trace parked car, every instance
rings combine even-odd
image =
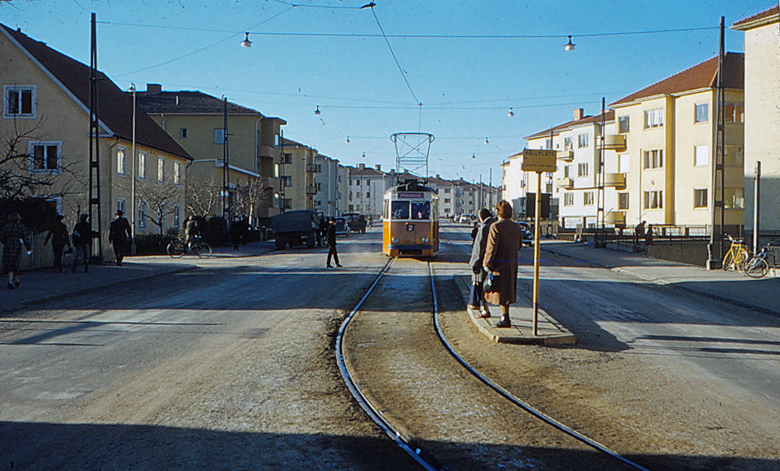
[[[461,223],[469,224],[477,220],[475,216],[470,214],[463,214],[458,218],[458,222]]]
[[[367,222],[365,216],[361,215],[358,213],[345,213],[344,216],[347,220],[350,230],[357,233],[365,233],[366,231]]]
[[[534,241],[534,237],[531,227],[528,223],[522,222],[517,223],[521,226],[523,242],[524,245],[533,245]]]
[[[350,237],[351,230],[347,220],[345,217],[335,217],[336,225],[336,235],[339,236],[341,235],[346,237]]]

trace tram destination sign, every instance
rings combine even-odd
[[[399,192],[398,194],[398,198],[401,199],[422,199],[424,196],[423,192]]]
[[[556,158],[557,154],[555,150],[525,149],[523,151],[522,171],[545,172],[556,172]]]

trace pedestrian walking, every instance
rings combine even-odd
[[[25,246],[29,246],[29,242],[25,242],[25,238],[27,234],[27,229],[21,222],[21,215],[17,212],[13,212],[8,216],[8,221],[0,232],[0,241],[3,245],[2,259],[2,265],[3,273],[7,273],[8,277],[7,289],[12,289],[20,287],[19,274],[19,263],[21,259],[22,251]]]
[[[65,216],[57,214],[56,221],[50,229],[44,241],[44,245],[47,245],[51,239],[54,257],[54,271],[63,272],[62,260],[64,250],[66,246],[70,251],[70,244],[69,235],[67,227],[63,221]]]
[[[132,236],[132,232],[131,227],[128,221],[123,215],[123,210],[117,210],[115,219],[110,223],[109,234],[109,242],[113,244],[116,261],[118,266],[122,266],[123,257],[130,252]]]
[[[645,234],[645,229],[646,221],[642,220],[639,224],[636,225],[634,232],[634,245],[639,245],[640,237],[643,237]]]
[[[337,267],[343,267],[339,262],[336,246],[336,221],[334,218],[330,218],[329,225],[327,229],[327,240],[329,247],[326,266],[328,268],[332,268],[331,259],[333,259]]]
[[[487,318],[491,317],[488,305],[484,298],[483,283],[487,274],[483,267],[483,263],[490,227],[495,221],[491,213],[488,209],[484,208],[479,211],[479,224],[473,241],[471,257],[469,263],[472,269],[472,283],[469,296],[468,308],[479,312],[478,318]]]
[[[654,232],[652,224],[648,224],[644,235],[645,239],[645,243],[647,247],[653,245],[653,240]]]
[[[485,293],[485,300],[501,307],[502,313],[501,318],[495,327],[510,327],[509,306],[516,301],[516,284],[518,268],[518,253],[522,247],[522,230],[520,225],[512,221],[512,206],[505,199],[497,203],[496,210],[498,220],[492,224],[489,229],[483,264],[493,278],[493,285],[491,291]]]
[[[72,235],[72,240],[75,251],[74,263],[72,269],[73,273],[76,272],[79,261],[84,264],[84,273],[88,273],[91,241],[93,234],[88,214],[81,214],[78,222],[75,226]]]

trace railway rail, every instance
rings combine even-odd
[[[427,450],[406,434],[402,426],[386,416],[385,412],[371,401],[360,383],[356,381],[345,360],[345,334],[349,325],[358,317],[365,303],[374,295],[383,278],[390,272],[396,259],[390,258],[364,295],[348,315],[340,327],[336,339],[336,357],[339,370],[348,388],[355,399],[376,424],[404,451],[416,461],[424,469],[434,471],[442,471],[450,468],[432,452]],[[646,468],[622,456],[603,445],[536,409],[473,368],[456,350],[443,333],[439,320],[439,308],[436,291],[434,271],[432,263],[428,262],[427,270],[432,299],[431,313],[435,333],[451,357],[471,375],[525,413],[557,431],[567,435],[597,452],[615,463],[619,463],[626,469],[648,471]]]

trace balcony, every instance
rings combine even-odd
[[[622,189],[626,187],[626,173],[605,173],[604,187],[613,187],[618,189]]]
[[[567,189],[572,189],[573,187],[573,180],[570,178],[561,178],[556,181],[558,188]]]
[[[605,216],[605,222],[609,224],[618,225],[625,225],[626,215],[626,211],[609,211]]]
[[[309,173],[318,173],[316,164],[308,164],[306,168],[306,172]]]
[[[563,151],[557,151],[557,159],[562,161],[569,162],[573,161],[574,157],[574,155],[573,151],[567,150]]]
[[[306,188],[306,195],[308,196],[312,196],[318,194],[317,189],[315,185],[308,185]]]
[[[627,148],[626,136],[619,134],[615,134],[611,135],[606,135],[604,142],[604,150],[611,150],[617,152],[624,152]]]

